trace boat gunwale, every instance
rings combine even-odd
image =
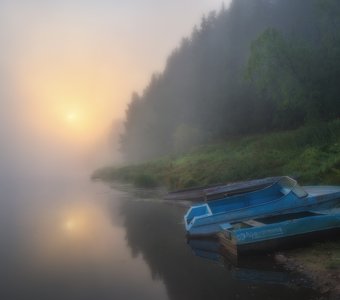
[[[219,234],[222,230],[217,231],[213,231],[206,233],[193,233],[189,231],[191,230],[187,230],[187,236],[190,237],[200,238],[204,238],[208,236],[213,236]],[[189,229],[196,229],[201,227],[210,226],[220,226],[218,225],[222,223],[221,221],[217,221],[212,223],[206,224],[201,224],[197,226],[193,226]],[[312,209],[315,204],[311,204],[307,206],[303,205],[296,207],[295,207],[297,212],[299,212],[301,208],[305,208],[311,211],[312,211]],[[256,218],[275,216],[276,215],[277,215],[278,210],[274,212],[269,214],[265,214],[256,216]],[[283,215],[286,211],[287,213],[291,212],[291,208],[287,208],[283,210],[279,210],[279,212],[283,212]],[[241,222],[244,220],[249,219],[249,217],[238,219],[234,221]],[[334,201],[334,199],[330,199],[325,201],[322,203],[326,203],[330,201]]]
[[[253,229],[255,227],[251,227],[242,229],[236,229],[235,231],[231,230],[223,230],[223,233],[228,232],[229,232],[234,239],[235,243],[235,245],[244,245],[253,244],[257,242],[260,242],[274,240],[280,238],[287,238],[296,236],[306,234],[324,231],[325,230],[336,229],[340,229],[340,220],[338,225],[328,225],[320,230],[318,229],[309,230],[304,232],[300,232],[296,234],[292,233],[290,234],[286,234],[283,236],[275,236],[267,238],[267,237],[260,238],[253,241],[244,242],[240,241],[236,238],[236,231],[242,231],[239,233],[242,233]],[[304,222],[308,222],[310,220],[317,219],[330,219],[335,218],[340,219],[340,213],[340,212],[333,215],[316,215],[302,218],[298,219],[294,219],[276,223],[270,224],[265,224],[260,227],[267,227],[267,226],[271,227],[280,226],[280,224],[282,224],[281,226],[287,225],[292,222],[296,221],[296,223],[302,222],[303,219],[308,219],[308,220],[304,220]],[[256,228],[259,230],[260,226]]]
[[[302,197],[298,197],[293,191],[293,189],[292,189],[286,194],[281,196],[283,197],[276,198],[267,202],[255,204],[250,206],[239,208],[225,212],[212,213],[211,215],[205,214],[206,215],[195,216],[188,225],[188,227],[192,228],[194,226],[189,225],[194,225],[194,221],[198,221],[202,219],[204,219],[208,217],[220,216],[225,214],[234,213],[243,210],[257,207],[262,206],[279,201],[280,201],[284,198],[289,196],[292,192],[298,199],[303,199],[308,198],[308,193],[306,196]],[[248,193],[254,193],[262,191],[271,187],[275,184],[279,183],[278,182],[274,183],[274,184],[259,191],[255,191]],[[200,206],[208,206],[211,204],[209,203],[205,203]],[[199,226],[195,226],[194,227],[198,227],[206,225],[206,224],[202,223],[204,224],[196,224]],[[208,223],[211,224],[215,224],[220,223],[220,221],[216,221],[218,222]],[[299,184],[293,179],[295,183],[294,187]],[[222,201],[222,199],[218,200],[213,200],[216,201]]]
[[[303,190],[304,190],[298,183],[296,180],[288,176],[276,177],[279,179],[270,185],[258,190],[249,191],[244,194],[250,195],[263,192],[271,188],[282,180],[287,179],[294,184],[291,186],[289,193],[285,194],[278,198],[276,198],[267,202],[256,204],[250,206],[234,209],[227,212],[221,212],[213,213],[212,209],[211,209],[210,205],[217,202],[231,200],[231,198],[236,198],[241,196],[239,195],[234,195],[229,197],[225,197],[221,199],[217,199],[209,201],[204,203],[193,205],[190,207],[184,216],[184,221],[187,232],[192,228],[195,222],[201,220],[201,219],[218,215],[219,216],[223,214],[229,213],[233,213],[238,211],[259,206],[265,204],[272,203],[275,201],[280,200],[284,197],[289,195],[297,185]],[[197,216],[194,216],[188,223],[188,217],[192,210],[199,207],[206,207],[208,213]],[[305,197],[300,197],[294,193],[295,196],[300,199],[308,197],[308,194],[305,190]],[[220,223],[218,222],[213,222],[211,224]],[[206,224],[201,224],[204,225]]]

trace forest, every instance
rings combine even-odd
[[[203,16],[199,26],[194,27],[190,36],[182,39],[177,48],[172,51],[162,72],[153,74],[148,84],[142,93],[133,93],[126,112],[125,129],[121,137],[121,150],[128,162],[138,162],[176,153],[182,153],[195,146],[244,136],[298,128],[303,126],[337,119],[340,115],[340,0],[233,0],[228,8],[222,7],[218,10]]]

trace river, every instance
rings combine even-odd
[[[113,189],[99,183],[92,183],[86,180],[66,183],[62,182],[16,184],[1,187],[0,229],[1,247],[0,254],[1,266],[0,297],[5,300],[38,299],[88,300],[124,299],[170,299],[174,300],[181,299],[230,299],[317,299],[318,295],[307,285],[296,282],[288,273],[275,266],[270,270],[251,267],[234,268],[222,263],[218,256],[215,261],[200,257],[205,255],[204,251],[196,251],[187,245],[182,220],[185,208],[177,205],[171,205],[149,195],[140,195],[132,190],[128,191]]]

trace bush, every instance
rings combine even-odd
[[[150,174],[145,173],[141,173],[136,175],[133,182],[135,186],[140,187],[148,188],[152,188],[158,186],[159,184],[155,176]]]

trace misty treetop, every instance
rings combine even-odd
[[[168,57],[165,69],[162,73],[153,75],[150,82],[141,95],[133,94],[126,114],[125,131],[121,138],[121,149],[129,161],[140,161],[186,150],[193,145],[197,145],[218,139],[273,130],[299,127],[309,122],[334,119],[340,116],[339,94],[340,90],[340,0],[234,0],[228,9],[223,7],[217,12],[212,12],[202,18],[200,26],[194,28],[190,37],[182,39],[181,43]]]

